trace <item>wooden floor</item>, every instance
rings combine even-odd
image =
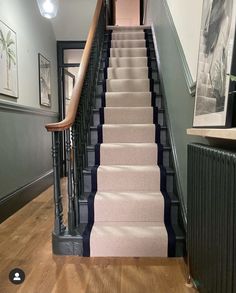
[[[137,258],[97,258],[65,257],[52,255],[51,246],[51,232],[53,224],[53,203],[52,188],[50,188],[23,208],[10,218],[0,225],[0,293],[7,293],[107,293],[137,293],[141,292],[160,293],[190,293],[196,291],[185,286],[186,270],[183,259]],[[19,285],[13,285],[8,279],[8,273],[14,268],[20,268],[24,270],[26,275],[25,283]]]

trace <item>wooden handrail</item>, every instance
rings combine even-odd
[[[82,57],[77,77],[77,80],[73,90],[72,95],[68,109],[65,119],[57,123],[53,123],[45,125],[46,129],[50,132],[59,131],[63,131],[71,127],[75,120],[78,107],[86,74],[88,66],[93,42],[96,31],[99,18],[103,2],[103,0],[97,0],[97,4],[88,36]]]

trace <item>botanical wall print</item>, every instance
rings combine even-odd
[[[231,91],[233,81],[230,80],[230,76],[235,69],[232,60],[236,54],[234,47],[236,16],[236,2],[233,0],[204,0],[203,7],[200,42],[198,65],[197,82],[193,126],[200,127],[212,126],[217,127],[227,127],[231,126],[232,110],[232,104],[233,95]]]
[[[40,54],[38,54],[39,70],[39,87],[40,103],[41,105],[49,107],[51,106],[51,82],[50,63],[45,57]]]
[[[16,34],[14,31],[1,21],[0,22],[0,93],[6,95],[11,96],[17,98],[18,96],[18,88],[17,67],[17,49]]]

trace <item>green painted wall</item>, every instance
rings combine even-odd
[[[170,130],[173,140],[174,150],[176,153],[176,169],[179,175],[180,187],[182,190],[182,202],[183,208],[186,213],[187,197],[187,144],[193,141],[197,142],[206,142],[205,140],[194,137],[191,137],[186,134],[186,129],[192,127],[193,112],[194,106],[194,99],[190,94],[186,81],[184,69],[183,60],[179,49],[179,45],[176,41],[176,31],[173,27],[173,23],[167,10],[168,6],[167,6],[166,0],[150,0],[147,18],[148,18],[150,24],[152,24],[154,29],[159,53],[161,72],[162,74],[170,121]],[[192,22],[188,25],[194,25]]]
[[[0,94],[0,196],[0,200],[34,181],[52,170],[51,151],[51,136],[44,127],[45,123],[56,122],[58,117],[57,70],[57,63],[56,40],[52,27],[51,22],[40,15],[37,5],[37,1],[21,0],[0,0],[0,20],[7,24],[10,28],[16,32],[17,38],[18,83],[19,87],[19,94],[18,99],[13,98]],[[38,52],[44,55],[51,63],[51,76],[52,108],[47,108],[39,105],[39,99]]]
[[[1,139],[0,148],[0,199],[8,195],[30,183],[42,176],[52,169],[51,150],[51,137],[50,133],[47,133],[44,127],[45,123],[55,122],[57,119],[57,115],[49,112],[35,111],[33,109],[22,107],[13,107],[0,102],[0,135]]]

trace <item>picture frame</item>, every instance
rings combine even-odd
[[[0,94],[15,98],[18,98],[18,71],[17,48],[17,37],[16,32],[11,29],[10,27],[0,20],[0,73],[1,71],[0,78]]]
[[[193,123],[193,127],[210,127],[215,128],[232,127],[233,123],[233,119],[235,92],[235,82],[232,77],[236,72],[236,43],[235,39],[236,11],[236,4],[234,0],[204,0],[203,4],[199,51],[197,77],[195,101]]]
[[[40,105],[47,107],[51,107],[51,68],[50,61],[42,55],[43,54],[38,53],[38,57],[39,77],[39,101]]]

